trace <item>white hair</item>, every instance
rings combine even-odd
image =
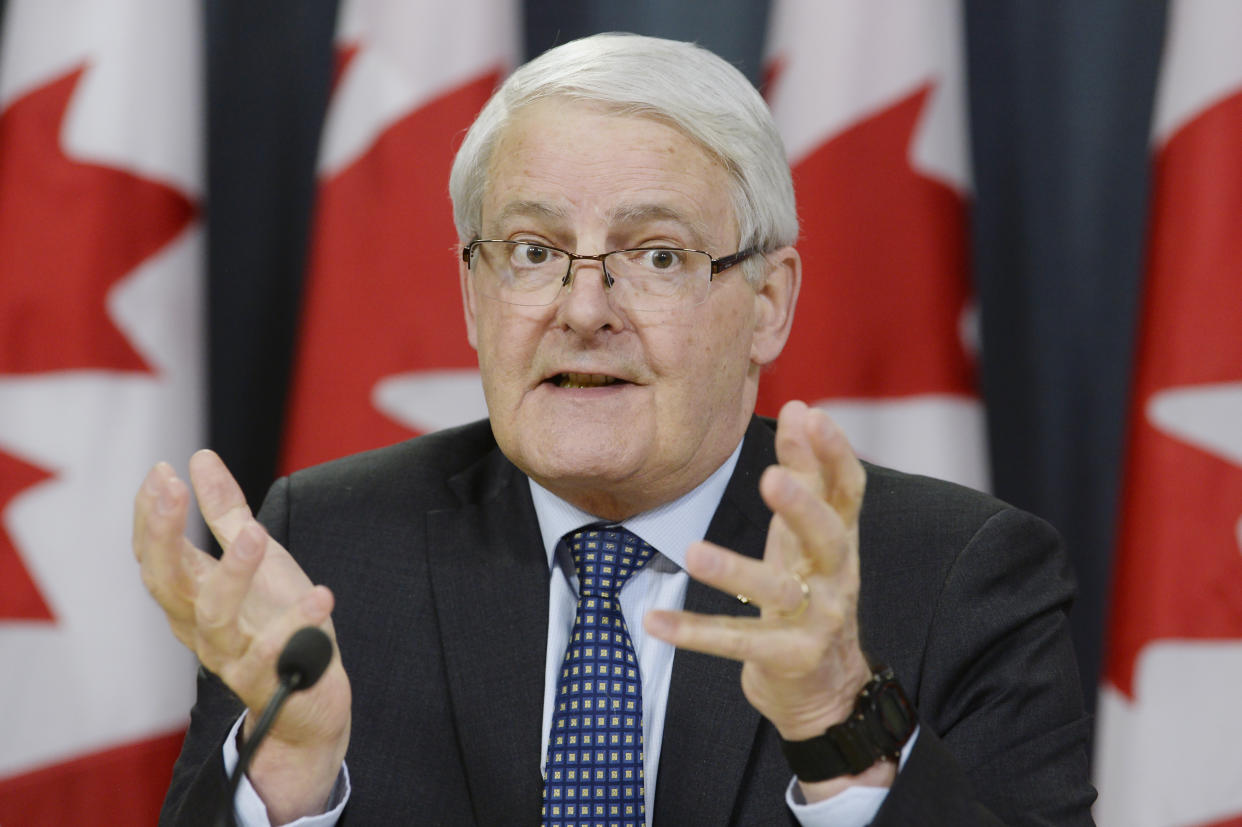
[[[732,182],[730,194],[739,231],[739,250],[754,247],[764,253],[795,242],[799,231],[791,177],[781,138],[759,93],[741,72],[717,55],[694,44],[631,34],[607,33],[572,41],[550,50],[516,70],[492,96],[471,126],[454,160],[450,178],[450,190],[459,240],[466,245],[481,233],[481,213],[491,155],[509,119],[523,107],[544,98],[558,97],[601,104],[620,114],[649,117],[671,125],[697,143],[724,166]],[[742,266],[752,283],[763,277],[762,260],[750,258]]]

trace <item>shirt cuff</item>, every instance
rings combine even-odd
[[[233,806],[235,820],[238,827],[271,827],[265,806],[246,775],[240,778]],[[328,810],[321,814],[303,817],[289,823],[289,827],[334,827],[342,813],[350,794],[350,783],[347,766],[342,762],[342,768],[334,785],[328,804]],[[223,747],[223,757],[226,776],[230,778],[239,760],[239,752],[237,746],[237,736],[246,717],[244,712],[232,727]]]
[[[786,804],[802,827],[864,827],[872,822],[886,799],[889,789],[884,787],[859,786],[849,787],[831,798],[809,804],[804,801],[795,776],[787,787]],[[903,747],[898,764],[898,773],[904,767],[919,733],[919,726],[914,732]]]

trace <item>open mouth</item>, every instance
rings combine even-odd
[[[621,383],[625,381],[612,376],[601,374],[579,373],[560,373],[550,377],[547,381],[560,388],[585,388],[602,387]]]

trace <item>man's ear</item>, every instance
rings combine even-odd
[[[460,288],[462,293],[463,309],[467,332],[468,343],[477,351],[476,298],[470,276],[468,264],[460,259],[458,263]]]
[[[768,364],[775,360],[783,348],[790,333],[801,282],[801,259],[796,249],[790,245],[764,255],[767,271],[764,282],[756,289],[756,307],[755,327],[751,348],[751,362],[760,366]]]

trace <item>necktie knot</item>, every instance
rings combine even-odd
[[[615,599],[626,581],[650,560],[655,549],[636,535],[620,526],[602,526],[577,529],[565,537],[578,573],[580,595]]]

